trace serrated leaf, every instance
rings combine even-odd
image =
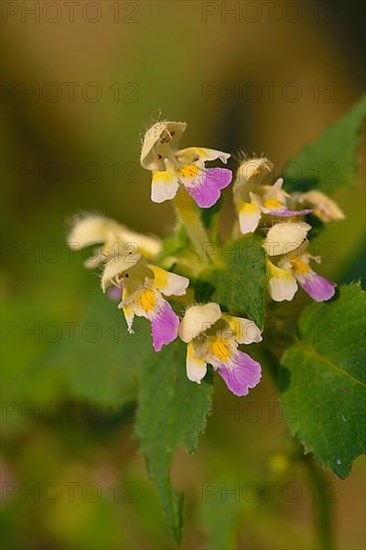
[[[181,446],[191,453],[196,449],[200,435],[206,426],[206,417],[211,407],[211,384],[204,380],[201,385],[189,381],[186,376],[185,367],[185,345],[179,340],[164,349],[142,365],[140,385],[139,411],[136,432],[140,442],[140,447],[146,458],[148,471],[155,483],[169,524],[175,538],[179,542],[181,534],[183,496],[175,491],[171,484],[169,472],[172,460],[176,449]]]
[[[244,237],[223,249],[223,260],[228,261],[222,269],[216,269],[207,276],[204,282],[204,296],[198,296],[198,299],[209,299],[218,303],[225,310],[234,315],[249,317],[262,329],[264,322],[264,298],[266,273],[265,256],[261,237],[252,235]]]
[[[318,138],[303,147],[299,154],[288,162],[286,167],[285,184],[286,189],[290,191],[301,190],[307,190],[311,188],[317,188],[327,194],[331,194],[339,186],[351,186],[355,181],[357,166],[357,153],[359,142],[359,134],[365,118],[366,102],[366,96],[363,96],[353,107],[352,109],[336,122],[324,130]]]
[[[353,460],[366,449],[366,380],[365,357],[365,294],[357,283],[340,289],[340,297],[329,303],[312,304],[305,309],[299,321],[300,339],[284,353],[281,364],[289,370],[282,371],[282,384],[286,380],[287,387],[283,391],[281,399],[292,433],[297,436],[304,446],[306,451],[312,452],[322,465],[331,467],[336,474],[343,478],[349,474]]]

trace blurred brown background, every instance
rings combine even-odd
[[[3,293],[7,321],[21,323],[53,322],[59,324],[76,319],[87,298],[97,292],[96,275],[82,270],[81,257],[70,260],[64,244],[68,219],[76,212],[98,210],[137,230],[164,236],[175,222],[170,204],[157,205],[150,202],[150,175],[139,166],[141,136],[149,124],[160,117],[189,123],[182,146],[203,145],[232,152],[265,153],[279,167],[351,106],[364,91],[364,3],[359,1],[231,2],[161,1],[31,2],[2,1],[2,151]],[[139,502],[123,505],[105,497],[99,503],[20,500],[18,495],[3,501],[4,548],[97,549],[173,548],[152,484],[147,479],[142,458],[137,455],[130,422],[92,427],[86,423],[10,421],[5,417],[3,455],[5,481],[32,485],[41,480],[97,482],[104,487],[129,481],[139,485]],[[243,503],[236,539],[244,550],[313,548],[312,496],[295,463],[289,465],[283,450],[288,444],[286,426],[278,410],[273,424],[264,413],[260,422],[220,418],[216,410],[200,448],[194,458],[178,453],[173,474],[175,485],[186,492],[186,528],[182,548],[207,548],[207,527],[199,520],[211,511],[202,503],[201,489],[204,482],[297,481],[304,491],[299,502]],[[43,354],[55,346],[30,336],[22,340],[19,333],[4,340],[9,352],[3,365],[3,399],[6,403],[88,401],[87,380],[40,367]],[[345,282],[360,276],[360,250],[364,242],[364,189],[362,168],[352,190],[340,190],[336,196],[348,217],[340,226],[330,226],[319,243],[337,242],[337,262],[325,265],[323,273]],[[364,462],[359,458],[346,482],[329,476],[336,489],[335,510],[337,549],[352,550],[364,548]],[[269,377],[250,396],[260,405],[278,399]],[[220,386],[216,393],[217,403],[235,407],[238,401]],[[231,215],[230,190],[225,191],[225,220]],[[102,342],[94,351],[99,360],[96,368],[103,369]]]

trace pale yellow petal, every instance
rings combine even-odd
[[[187,126],[184,122],[162,121],[153,125],[146,133],[144,137],[140,159],[141,165],[148,170],[161,170],[162,168],[161,164],[166,158],[171,159],[176,151],[178,150],[179,141]]]
[[[185,277],[181,276],[177,274],[172,273],[156,266],[150,265],[148,266],[155,275],[154,279],[155,287],[160,291],[166,296],[174,295],[179,296],[184,295],[189,284],[189,279]]]
[[[176,155],[180,163],[184,164],[184,165],[193,163],[199,161],[205,162],[208,161],[213,161],[218,159],[222,162],[226,164],[231,155],[227,153],[218,150],[199,147],[190,147],[188,148],[182,149],[177,152]]]
[[[135,254],[130,254],[112,257],[109,261],[106,262],[102,275],[101,282],[101,286],[104,293],[108,287],[113,286],[113,279],[117,276],[123,274],[137,264],[137,263],[141,258],[141,254],[137,253],[133,253]]]
[[[257,343],[262,341],[261,331],[252,320],[224,314],[222,318],[227,321],[236,341],[240,344],[244,344]]]
[[[345,218],[345,215],[336,202],[321,192],[316,190],[314,190],[303,194],[302,199],[310,203],[313,207],[313,212],[318,218],[324,222],[327,222],[335,220],[340,220]]]
[[[273,264],[273,263],[269,261],[267,262],[268,276],[268,290],[273,300],[278,302],[285,301],[291,301],[293,298],[298,288],[296,280],[293,276],[290,270],[281,269]]]
[[[153,175],[151,191],[151,200],[156,203],[161,203],[167,200],[171,200],[176,196],[179,186],[177,173],[175,172],[173,167],[169,161],[166,161],[166,170],[160,171],[154,171]]]
[[[180,338],[186,343],[190,342],[194,338],[205,332],[212,325],[221,318],[222,313],[219,305],[213,302],[202,305],[195,305],[188,308],[181,322],[178,333]]]
[[[255,190],[262,182],[266,175],[270,173],[273,167],[272,161],[265,157],[258,158],[253,158],[242,162],[239,167],[236,175],[233,187],[234,201],[237,206],[240,201],[249,202],[249,193]]]
[[[121,227],[115,220],[103,216],[95,215],[86,215],[86,216],[78,218],[74,224],[67,238],[68,245],[72,248],[78,250],[90,245],[107,242],[111,235],[117,233]]]
[[[304,222],[285,222],[283,223],[279,223],[270,228],[263,245],[268,255],[273,256],[285,254],[299,247],[306,237],[307,233],[311,229],[310,225]]]
[[[253,200],[253,195],[251,195],[252,202],[241,202],[239,205],[239,210],[238,214],[239,216],[239,224],[241,233],[244,234],[250,233],[255,231],[258,226],[261,216],[261,208],[257,200]]]
[[[207,365],[205,361],[195,355],[195,349],[192,343],[187,344],[186,370],[187,376],[189,380],[200,384],[202,380],[206,374],[207,370]]]

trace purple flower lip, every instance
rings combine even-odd
[[[224,380],[227,386],[231,392],[238,396],[244,396],[248,394],[250,388],[254,388],[261,380],[261,368],[260,364],[251,358],[248,354],[239,351],[238,350],[232,360],[232,365],[222,365],[222,367],[218,369],[218,372]]]
[[[162,349],[163,345],[169,344],[176,339],[178,334],[179,318],[174,312],[172,308],[168,302],[164,300],[162,305],[151,320],[152,332],[153,346],[155,351],[158,352]]]
[[[208,208],[214,205],[220,197],[222,189],[226,188],[231,183],[232,177],[232,171],[226,168],[211,168],[206,170],[190,185],[185,185],[187,191],[195,201],[200,208]]]
[[[308,295],[316,301],[320,302],[329,300],[334,296],[335,292],[336,284],[315,273],[316,272],[311,272],[309,275],[296,277],[300,285]]]

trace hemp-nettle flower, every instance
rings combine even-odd
[[[284,181],[283,178],[279,178],[273,185],[263,185],[262,182],[265,177],[272,169],[272,164],[267,158],[263,157],[249,160],[244,162],[240,165],[233,189],[235,203],[239,218],[240,231],[243,234],[254,232],[258,226],[263,215],[278,217],[284,217],[303,216],[312,212],[312,209],[295,210],[288,207],[288,202],[290,195],[282,189]]]
[[[221,191],[230,184],[232,177],[231,170],[224,168],[205,168],[205,162],[220,159],[225,165],[231,154],[211,149],[196,147],[192,147],[179,150],[178,146],[181,137],[186,128],[186,123],[178,122],[165,121],[157,123],[150,128],[145,135],[140,160],[143,167],[153,172],[151,198],[153,202],[160,203],[174,198],[178,191],[179,185],[183,186],[201,208],[207,208],[213,206],[220,197]]]
[[[85,267],[92,268],[107,260],[112,254],[117,255],[123,252],[125,253],[131,250],[136,251],[138,250],[147,257],[154,257],[161,251],[161,243],[160,239],[143,235],[132,231],[114,220],[100,215],[94,215],[90,214],[76,218],[67,239],[68,245],[75,250],[80,250],[91,245],[102,244],[96,248],[93,255],[84,262]]]
[[[308,241],[304,241],[298,248],[286,254],[276,263],[267,258],[268,284],[268,290],[273,300],[278,302],[286,300],[291,302],[296,292],[299,284],[310,297],[319,302],[329,300],[334,295],[336,284],[328,280],[314,272],[309,265],[311,259],[319,263],[321,258],[313,256],[307,252],[308,245]]]
[[[207,371],[207,364],[211,364],[221,376],[230,390],[237,396],[243,396],[248,394],[249,390],[257,385],[261,378],[261,365],[246,354],[238,350],[238,344],[248,344],[262,341],[261,332],[254,322],[247,319],[235,317],[221,312],[219,305],[215,303],[210,303],[203,305],[195,305],[188,308],[182,320],[178,330],[180,338],[187,344],[187,353],[186,366],[188,379],[195,382],[200,383]]]
[[[151,322],[153,344],[155,351],[160,351],[163,345],[169,344],[177,337],[179,322],[179,318],[175,313],[169,303],[163,296],[184,295],[189,284],[189,279],[179,275],[171,273],[151,264],[139,253],[131,253],[113,257],[105,264],[101,280],[101,285],[104,293],[111,286],[119,287],[122,300],[118,307],[123,310],[129,333],[133,332],[132,328],[134,316],[145,317]]]
[[[298,201],[304,203],[309,204],[313,209],[313,214],[318,217],[321,221],[325,222],[344,219],[345,215],[336,202],[327,196],[323,193],[317,190],[312,190],[302,194],[298,197]]]

